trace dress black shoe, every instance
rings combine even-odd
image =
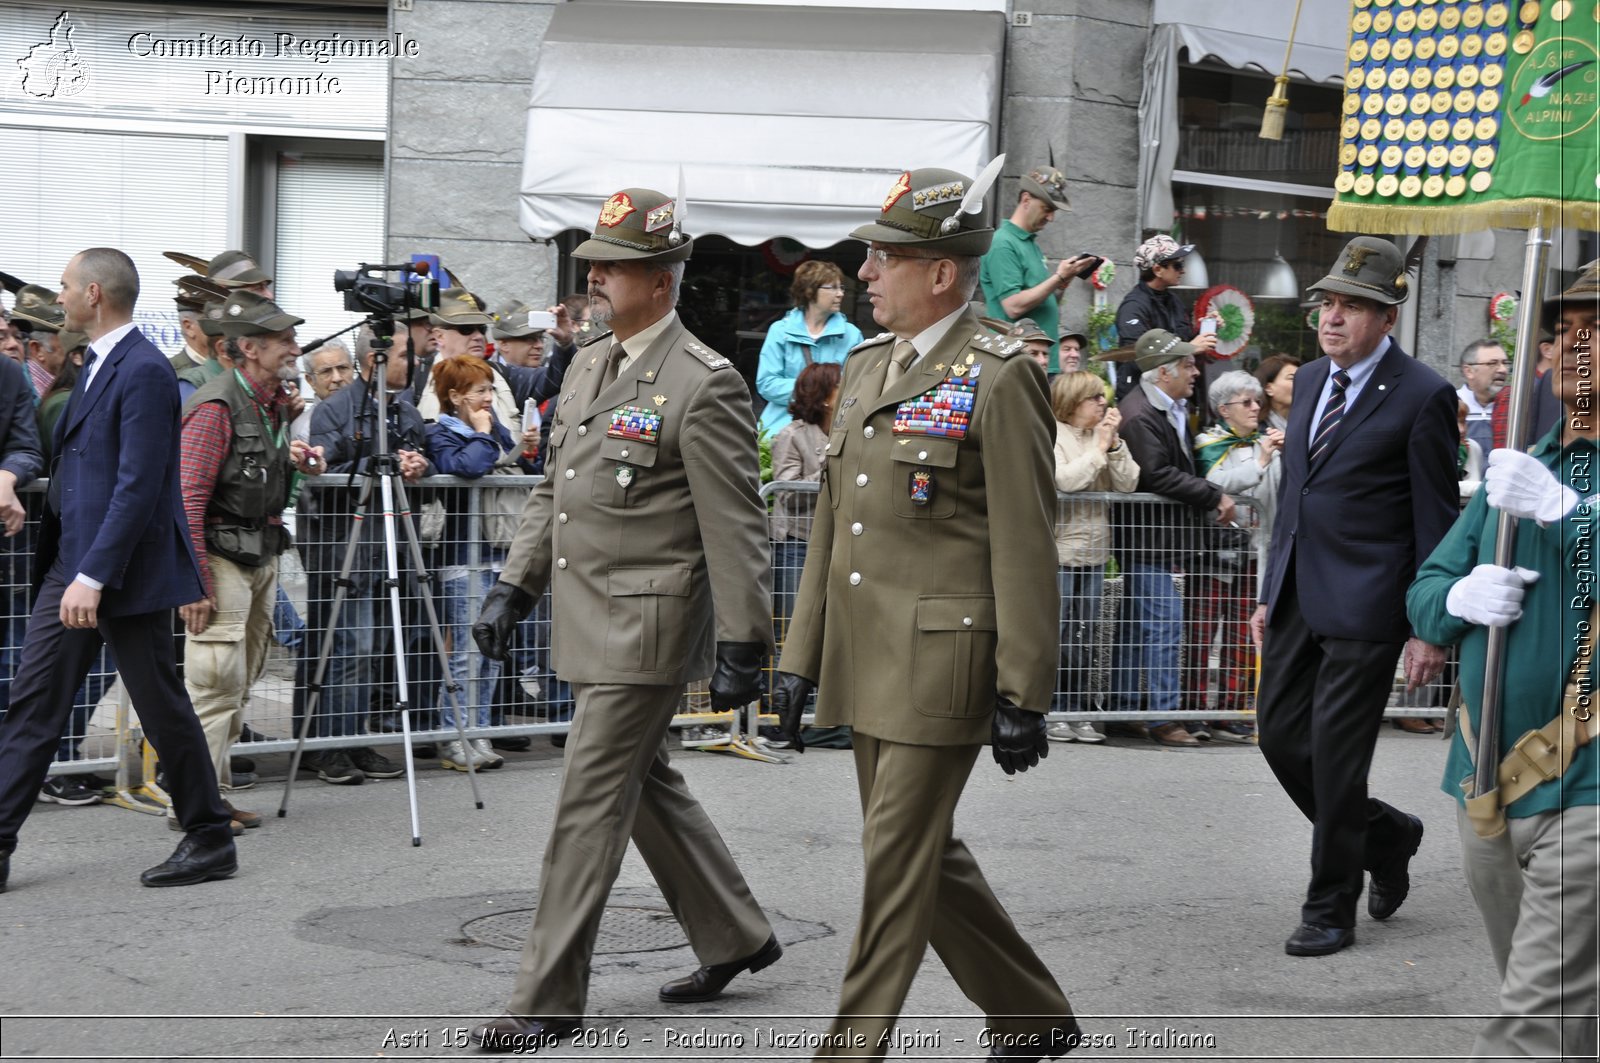
[[[659,989],[659,999],[668,1003],[699,1003],[717,998],[736,975],[744,971],[757,972],[777,961],[782,956],[782,947],[774,935],[754,954],[743,959],[721,964],[704,965],[688,976],[667,983]]]
[[[1354,928],[1338,928],[1303,922],[1286,942],[1285,951],[1290,956],[1315,956],[1330,955],[1355,943]]]
[[[533,1054],[542,1049],[556,1048],[562,1037],[580,1028],[580,1022],[568,1019],[535,1019],[506,1014],[475,1029],[472,1035],[473,1041],[485,1051]]]
[[[1367,904],[1369,915],[1376,920],[1385,920],[1394,914],[1403,903],[1409,892],[1409,861],[1419,848],[1424,832],[1423,824],[1418,817],[1407,814],[1407,818],[1414,829],[1412,837],[1405,847],[1392,857],[1383,871],[1374,870],[1371,875]]]
[[[161,864],[144,872],[141,876],[142,884],[149,887],[185,886],[228,877],[238,871],[236,848],[231,838],[221,845],[208,846],[191,835],[186,835],[169,859]]]
[[[490,739],[493,749],[505,751],[525,752],[530,750],[532,746],[532,737],[525,735],[520,736],[509,736]]]
[[[1069,1020],[1065,1025],[1055,1027],[1047,1033],[1019,1033],[1011,1034],[991,1030],[989,1058],[1023,1061],[1023,1063],[1039,1063],[1043,1058],[1056,1059],[1068,1053],[1082,1042],[1082,1034],[1075,1018]]]

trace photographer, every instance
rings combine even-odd
[[[310,442],[324,453],[332,483],[303,493],[298,508],[301,553],[306,567],[311,628],[320,634],[306,643],[297,671],[297,692],[304,692],[320,647],[359,495],[345,486],[352,475],[368,473],[375,451],[377,406],[373,376],[376,360],[370,327],[362,327],[355,342],[361,373],[350,385],[329,395],[313,412]],[[374,667],[386,651],[384,530],[382,521],[368,518],[361,523],[361,540],[355,556],[311,733],[316,737],[353,735],[363,733],[372,692],[382,673]],[[408,373],[403,334],[385,365],[388,443],[404,482],[411,484],[434,471],[424,455],[426,439],[422,416],[400,393]],[[416,649],[407,659],[412,707],[427,709],[439,670],[428,636],[425,614],[414,579],[401,582],[407,615],[402,619]],[[366,746],[307,756],[302,763],[330,785],[357,785],[369,778],[394,778],[404,773],[398,765]],[[377,485],[368,503],[368,514],[378,512]],[[411,513],[420,510],[420,500],[408,491]],[[303,711],[302,695],[296,698],[297,732]],[[405,531],[397,526],[396,535],[404,557]]]
[[[234,368],[200,387],[184,405],[179,480],[193,548],[206,596],[179,609],[188,633],[184,654],[184,681],[207,738],[219,785],[231,789],[229,751],[243,728],[243,710],[251,685],[261,674],[272,635],[278,556],[289,543],[281,515],[301,475],[319,475],[322,455],[317,448],[287,438],[289,423],[298,412],[299,401],[285,398],[279,371],[300,355],[294,328],[303,322],[258,293],[239,289],[226,300],[220,324]],[[260,826],[260,816],[226,806],[240,827]]]

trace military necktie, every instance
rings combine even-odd
[[[621,342],[614,342],[608,355],[606,364],[603,371],[601,389],[603,390],[617,379],[621,365],[627,354]]]
[[[900,340],[894,346],[885,380],[884,391],[888,391],[905,373],[916,354],[916,349],[910,340]]]
[[[1346,390],[1351,382],[1349,374],[1342,368],[1332,374],[1332,390],[1312,440],[1310,452],[1310,461],[1314,462],[1325,452],[1342,418],[1346,403]]]

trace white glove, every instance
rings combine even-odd
[[[1562,484],[1548,468],[1528,454],[1508,449],[1496,449],[1490,454],[1485,482],[1488,504],[1516,517],[1535,519],[1543,523],[1551,523],[1559,520],[1577,504],[1579,496],[1573,489]]]
[[[1447,594],[1446,609],[1452,615],[1473,624],[1492,627],[1506,626],[1521,618],[1525,588],[1539,579],[1540,573],[1519,566],[1511,569],[1483,563],[1454,584]]]

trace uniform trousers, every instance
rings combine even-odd
[[[1260,749],[1284,790],[1313,825],[1310,885],[1302,909],[1302,922],[1337,928],[1353,928],[1365,871],[1380,870],[1411,840],[1411,821],[1396,808],[1367,796],[1368,775],[1402,644],[1322,636],[1310,630],[1302,614],[1290,570],[1265,636],[1257,718]]]
[[[97,630],[63,627],[59,617],[61,598],[72,577],[58,561],[45,577],[29,620],[16,674],[12,680],[9,710],[0,722],[0,851],[15,850],[18,831],[35,803],[80,685],[103,644],[109,645],[121,668],[121,676],[140,724],[166,770],[167,784],[180,824],[206,843],[219,845],[231,839],[228,810],[222,805],[212,764],[206,755],[205,738],[176,671],[172,609],[132,615],[100,616]]]
[[[1068,1025],[1071,1008],[1060,988],[991,891],[970,851],[953,833],[954,811],[982,746],[920,746],[886,741],[855,731],[853,747],[864,817],[865,874],[862,913],[844,975],[839,1012],[818,1055],[884,1059],[890,1034],[928,946],[932,946],[964,994],[984,1011],[994,1032],[1046,1037],[1051,1029]]]
[[[593,952],[603,911],[631,837],[702,964],[728,963],[756,953],[774,933],[720,835],[667,756],[667,730],[682,695],[682,685],[574,684],[576,710],[565,751],[565,767],[542,866],[537,907],[508,1009],[512,1014],[547,1019],[581,1018],[585,1011]]]
[[[263,672],[268,649],[274,638],[273,618],[277,584],[277,558],[257,567],[245,566],[213,553],[209,557],[216,611],[204,633],[187,635],[184,654],[184,682],[205,734],[217,778],[223,786],[231,783],[230,751],[241,734],[250,689]]]
[[[1500,976],[1499,1015],[1491,1019],[1477,1037],[1472,1054],[1477,1058],[1529,1058],[1595,1060],[1597,1045],[1597,1009],[1600,1005],[1597,965],[1600,947],[1597,855],[1600,851],[1600,807],[1589,805],[1507,819],[1507,830],[1496,838],[1479,838],[1462,808],[1457,809],[1465,877],[1483,919]]]

